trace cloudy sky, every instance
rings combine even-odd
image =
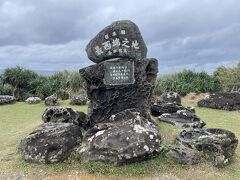
[[[6,0],[0,0],[0,69],[18,65],[35,70],[54,71],[60,71],[64,69],[71,70],[77,70],[93,63],[87,57],[85,50],[85,46],[98,32],[113,21],[128,19],[133,21],[139,26],[143,37],[148,47],[148,57],[156,57],[159,61],[159,73],[164,74],[171,73],[185,68],[198,71],[202,69],[211,73],[218,65],[232,66],[240,60],[240,0],[203,0],[199,1],[187,0],[103,0]]]

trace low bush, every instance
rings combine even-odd
[[[182,70],[184,71],[180,72],[170,75],[163,75],[158,77],[156,83],[155,88],[154,90],[155,94],[159,95],[163,93],[163,92],[172,91],[176,92],[182,96],[183,96],[191,92],[199,93],[212,92],[216,92],[220,90],[221,90],[221,85],[216,77],[212,75],[207,74],[206,72],[194,72],[190,70]]]

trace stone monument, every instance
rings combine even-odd
[[[157,127],[150,117],[150,100],[157,75],[158,69],[158,63],[156,59],[150,59],[146,58],[147,53],[147,49],[137,25],[130,21],[125,20],[123,21],[117,21],[106,27],[93,38],[86,47],[88,58],[97,64],[81,69],[80,74],[86,80],[87,86],[87,94],[90,101],[88,116],[88,120],[85,125],[85,129],[89,129],[83,139],[81,151],[86,158],[92,160],[100,160],[117,164],[143,159],[157,153],[160,145],[160,135]]]

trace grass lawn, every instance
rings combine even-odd
[[[49,176],[53,179],[68,179],[69,176],[82,177],[86,179],[99,179],[95,176],[121,177],[125,176],[132,177],[151,177],[188,179],[240,179],[240,147],[238,146],[236,153],[231,164],[224,168],[217,168],[212,166],[208,161],[197,165],[180,165],[170,160],[160,156],[154,158],[147,161],[117,167],[113,167],[110,165],[97,162],[84,162],[79,155],[74,154],[67,160],[62,163],[43,165],[45,164],[30,164],[25,162],[18,153],[18,145],[21,139],[31,132],[35,127],[42,123],[41,116],[46,107],[43,103],[35,105],[30,105],[23,103],[15,103],[17,104],[0,106],[0,179],[8,177],[26,177],[36,179]],[[199,117],[207,123],[207,127],[225,128],[233,132],[240,138],[240,112],[238,111],[231,112],[219,110],[215,110],[204,108],[196,108],[196,112]],[[163,143],[168,143],[173,141],[176,134],[179,131],[172,126],[164,123],[159,123],[159,127],[163,138]],[[63,101],[60,105],[73,107],[74,109],[86,112],[87,110],[87,106],[70,106],[67,101]],[[189,105],[196,105],[186,101],[182,104]]]

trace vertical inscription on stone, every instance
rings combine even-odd
[[[133,84],[135,80],[134,79],[134,62],[130,61],[113,61],[111,62],[106,62],[105,64],[105,68],[104,83],[107,85],[120,85],[129,84]]]

